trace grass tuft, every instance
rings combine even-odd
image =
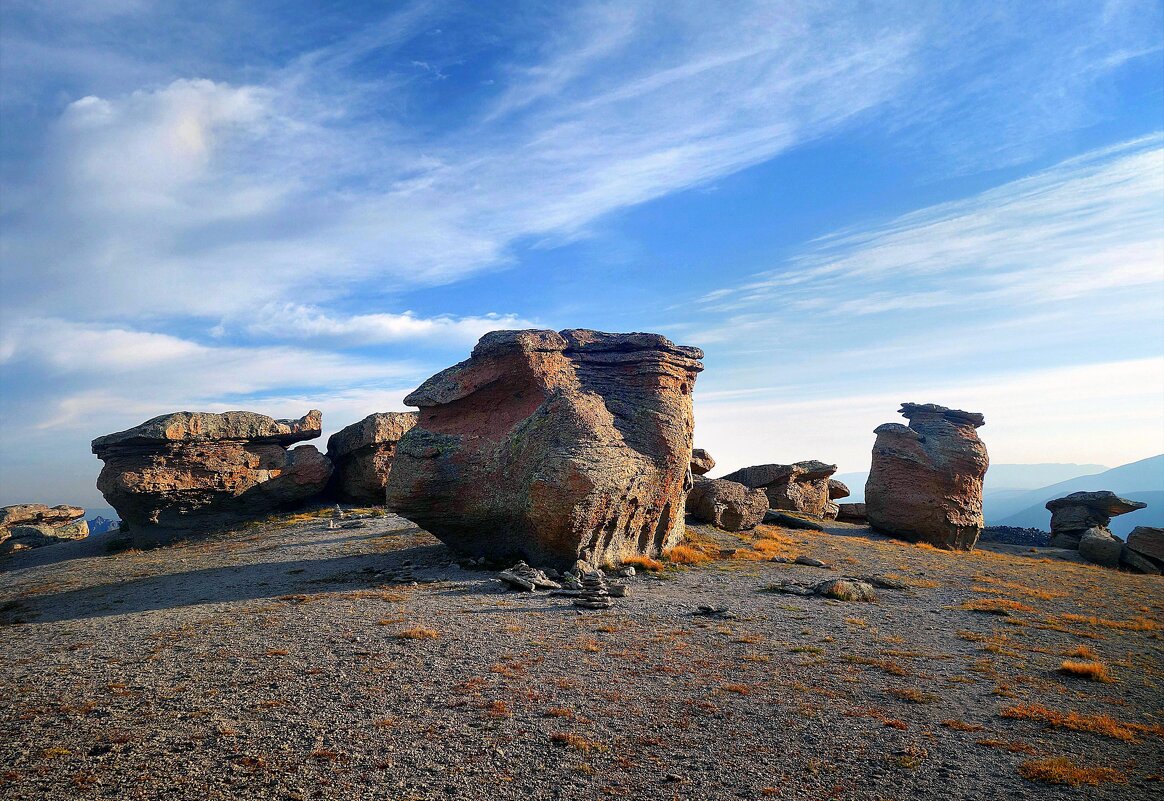
[[[1037,612],[1034,608],[1015,600],[993,597],[970,600],[962,603],[959,608],[968,611],[980,613],[1008,616],[1016,612]]]
[[[1107,683],[1111,683],[1115,681],[1108,671],[1107,667],[1104,663],[1095,661],[1083,661],[1065,660],[1060,665],[1059,672],[1068,675],[1083,678],[1092,681]]]
[[[1089,767],[1079,766],[1066,757],[1054,757],[1029,760],[1019,765],[1018,773],[1027,780],[1059,785],[1076,786],[1085,785],[1094,786],[1104,783],[1123,783],[1127,780],[1115,769],[1104,767]]]

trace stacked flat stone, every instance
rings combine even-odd
[[[605,609],[613,606],[605,579],[601,571],[585,572],[581,577],[581,594],[572,602],[577,606],[590,609]]]

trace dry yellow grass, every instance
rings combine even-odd
[[[557,732],[550,735],[550,740],[554,744],[566,746],[574,750],[585,753],[594,750],[603,751],[607,749],[600,743],[572,733]]]
[[[397,639],[421,640],[430,639],[436,639],[440,637],[439,632],[425,627],[414,627],[399,632],[394,635]]]
[[[1128,631],[1157,631],[1164,630],[1164,626],[1158,621],[1141,616],[1126,621],[1112,620],[1098,617],[1068,613],[1061,616],[1063,621],[1084,625]]]
[[[621,565],[626,566],[631,566],[637,569],[652,571],[662,571],[665,567],[663,563],[652,558],[642,555],[629,555],[621,558]]]
[[[1099,655],[1095,650],[1088,646],[1084,645],[1077,645],[1064,652],[1064,656],[1095,661],[1099,660]]]
[[[1076,712],[1063,713],[1038,704],[1022,703],[1002,710],[1001,716],[1014,719],[1040,721],[1053,728],[1065,728],[1069,730],[1096,734],[1127,742],[1136,742],[1136,731],[1151,731],[1150,727],[1124,723],[1107,715],[1083,715]]]
[[[919,690],[915,688],[890,688],[888,691],[890,695],[908,703],[922,704],[936,703],[942,699],[936,694]]]
[[[1126,781],[1122,774],[1112,768],[1079,766],[1066,757],[1054,757],[1029,760],[1019,765],[1018,772],[1025,779],[1053,784],[1073,786],[1087,785],[1094,786],[1104,783],[1122,783]]]
[[[1006,616],[1018,612],[1025,612],[1032,613],[1038,611],[1031,607],[1016,600],[1000,598],[982,598],[964,602],[958,607],[963,610],[981,613],[994,614]]]
[[[1068,675],[1087,679],[1093,681],[1107,683],[1111,683],[1115,681],[1108,671],[1107,667],[1104,663],[1096,661],[1086,661],[1064,660],[1060,666],[1059,672]]]
[[[1016,753],[1033,754],[1038,753],[1036,749],[1028,744],[1017,741],[1011,741],[992,739],[981,739],[975,741],[977,745],[1006,751],[1010,753]]]
[[[695,547],[685,544],[680,544],[671,549],[664,554],[664,558],[669,562],[674,564],[689,565],[698,565],[706,563],[712,560],[712,557]]]

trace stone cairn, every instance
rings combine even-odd
[[[610,596],[608,585],[601,571],[597,570],[584,572],[580,579],[581,585],[580,594],[573,601],[574,605],[586,609],[607,609],[613,607],[613,602]]]

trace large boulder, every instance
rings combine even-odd
[[[716,463],[713,457],[704,449],[700,448],[692,449],[690,465],[691,472],[695,475],[704,475],[714,469]]]
[[[1093,563],[1112,568],[1119,566],[1123,546],[1123,542],[1116,538],[1105,528],[1089,528],[1081,536],[1078,548],[1080,556]]]
[[[864,503],[843,503],[838,505],[838,511],[837,520],[847,522],[866,522],[867,518],[866,507]]]
[[[339,501],[358,504],[383,505],[385,501],[385,492],[398,441],[416,424],[416,412],[389,412],[372,414],[332,435],[328,440],[326,455],[335,467],[328,488],[329,495]]]
[[[1147,507],[1145,503],[1124,499],[1107,490],[1090,492],[1076,492],[1047,502],[1046,507],[1051,513],[1051,545],[1055,547],[1078,549],[1082,535],[1091,528],[1098,528],[1106,531],[1112,517]]]
[[[729,531],[751,530],[762,521],[769,507],[766,493],[761,489],[752,489],[733,481],[721,480],[697,479],[686,500],[686,509],[695,519]]]
[[[678,346],[656,333],[613,334],[584,330],[496,331],[483,336],[468,359],[435,375],[405,399],[406,404],[420,407],[419,422],[400,440],[387,488],[387,506],[460,551],[499,559],[518,556],[536,565],[570,568],[579,560],[595,567],[636,553],[655,556],[682,538],[685,494],[691,486],[690,464],[693,432],[692,391],[703,358],[700,349]]]
[[[1164,528],[1154,527],[1138,526],[1129,533],[1127,540],[1127,547],[1139,554],[1164,564]]]
[[[85,509],[64,505],[51,507],[41,504],[20,504],[0,508],[0,555],[87,537],[89,533],[88,525],[84,519]]]
[[[314,410],[298,420],[278,420],[252,412],[201,413],[181,412],[160,416],[128,430],[95,439],[91,450],[105,463],[96,483],[139,547],[158,544],[180,537],[231,527],[280,509],[293,507],[324,490],[332,471],[331,463],[311,444],[288,450],[288,445],[321,435],[321,413]]]
[[[877,426],[871,466],[865,494],[866,516],[871,526],[886,533],[948,549],[972,550],[983,528],[982,484],[989,462],[987,450],[975,431],[985,423],[983,415],[931,404],[903,403],[900,412],[909,422],[909,426],[893,423]]]
[[[798,512],[822,518],[829,512],[830,490],[830,476],[837,471],[837,466],[813,460],[786,465],[776,464],[757,465],[743,468],[722,478],[737,482],[751,488],[763,488],[768,497],[770,508]]]
[[[828,496],[830,500],[836,500],[850,496],[850,491],[846,484],[838,480],[829,478],[828,483]]]

